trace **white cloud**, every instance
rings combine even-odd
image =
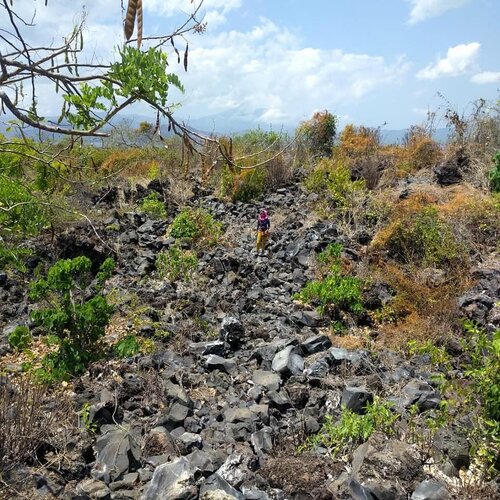
[[[471,82],[478,84],[481,84],[500,83],[500,72],[483,72],[472,75]]]
[[[413,5],[410,13],[409,22],[411,24],[415,24],[428,18],[440,16],[447,11],[452,9],[461,7],[466,4],[469,0],[407,0]]]
[[[195,117],[201,116],[200,109],[207,115],[234,110],[234,102],[239,104],[238,110],[257,119],[279,123],[292,123],[310,116],[315,109],[328,109],[335,113],[337,108],[359,100],[379,88],[397,83],[408,70],[409,64],[402,58],[390,63],[380,56],[347,53],[339,49],[320,49],[302,46],[301,41],[291,32],[266,19],[261,19],[259,24],[246,32],[228,31],[212,36],[208,34],[194,40],[190,45],[190,61],[189,72],[181,76],[186,89],[181,115]]]
[[[418,79],[429,80],[433,80],[443,76],[455,76],[463,74],[471,70],[473,67],[479,52],[480,44],[476,42],[466,44],[460,44],[448,49],[446,57],[442,58],[438,58],[436,62],[430,64],[421,70],[416,75]]]

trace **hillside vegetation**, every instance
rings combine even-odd
[[[143,123],[137,131],[123,125],[99,146],[82,141],[67,148],[64,143],[12,139],[8,151],[0,151],[0,498],[336,499],[361,498],[469,499],[500,498],[500,116],[498,106],[480,101],[470,117],[448,110],[449,142],[435,143],[429,124],[410,128],[402,145],[382,145],[379,130],[350,124],[339,131],[336,117],[324,110],[299,126],[293,138],[260,129],[217,139],[224,155],[208,140],[201,152],[175,136],[160,141],[151,124]],[[256,217],[261,207],[270,211],[271,235],[266,256],[254,253]],[[30,148],[57,153],[50,162],[30,153]]]

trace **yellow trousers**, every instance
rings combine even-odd
[[[265,248],[267,244],[269,236],[269,231],[264,232],[260,230],[258,230],[257,234],[257,238],[256,247],[257,251],[264,251]]]

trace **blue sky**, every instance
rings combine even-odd
[[[386,122],[387,129],[398,129],[423,122],[426,112],[445,108],[447,103],[436,94],[441,93],[459,113],[471,111],[471,102],[479,98],[495,101],[499,98],[500,78],[500,61],[497,23],[500,19],[500,0],[263,0],[205,0],[202,11],[208,24],[206,34],[189,36],[190,56],[188,73],[173,64],[186,88],[185,95],[171,95],[183,105],[176,113],[188,119],[215,115],[236,117],[254,124],[294,125],[311,116],[314,111],[327,109],[341,118],[341,122],[377,126]],[[37,29],[41,37],[48,30],[55,35],[73,22],[78,9],[86,5],[89,48],[104,58],[121,40],[121,10],[118,0],[82,1],[50,0],[44,9],[43,0],[31,0],[38,8]],[[146,35],[168,32],[182,13],[192,9],[191,0],[143,0]],[[47,98],[44,110],[49,114],[54,102]]]

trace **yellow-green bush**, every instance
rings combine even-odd
[[[380,249],[386,252],[389,257],[400,263],[429,266],[448,267],[455,267],[468,264],[467,248],[463,242],[458,239],[451,225],[440,216],[437,208],[433,206],[426,206],[415,212],[408,213],[398,218],[377,234],[372,245],[372,249]]]

